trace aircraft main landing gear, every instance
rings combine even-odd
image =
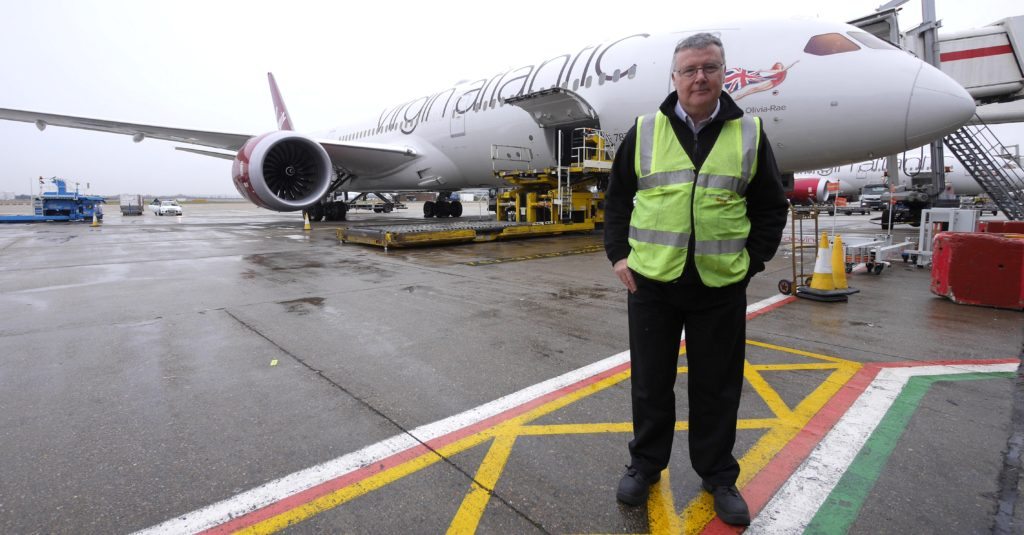
[[[455,201],[440,200],[436,201],[426,201],[423,206],[424,218],[436,217],[440,218],[449,217],[460,217],[463,212],[463,207],[460,201]]]

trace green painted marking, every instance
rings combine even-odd
[[[806,528],[804,534],[829,534],[846,533],[857,517],[867,496],[877,480],[920,402],[934,383],[941,381],[960,381],[1015,377],[1014,372],[989,372],[911,377],[881,421]]]

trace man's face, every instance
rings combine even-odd
[[[672,83],[677,92],[678,98],[684,110],[690,115],[702,120],[711,114],[714,110],[722,89],[724,77],[724,63],[720,48],[715,45],[710,45],[703,49],[685,49],[675,54],[672,76]],[[708,74],[703,71],[703,66],[718,66],[717,72],[713,74]],[[682,74],[685,69],[699,68],[691,78]]]

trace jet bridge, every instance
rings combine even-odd
[[[979,104],[1014,101],[1024,98],[1024,16],[1016,16],[1003,19],[981,28],[939,35],[939,57],[941,70],[964,86]],[[919,40],[910,40],[906,43],[908,49],[918,54]]]
[[[906,0],[894,0],[872,15],[849,22],[891,43],[900,43],[905,50],[929,61],[958,82],[974,97],[978,105],[1006,106],[1008,102],[1024,100],[1024,16],[1004,18],[985,27],[935,36],[934,32],[941,24],[934,20],[934,5],[930,2],[924,2],[925,23],[901,35],[898,28],[896,7]],[[1017,161],[999,161],[1009,152],[977,115],[974,123],[948,135],[943,140],[946,146],[1010,220],[1024,220],[1024,173]],[[1000,108],[999,122],[1024,122],[1024,106],[1013,108]],[[934,170],[930,195],[934,198],[942,189],[942,169]],[[941,162],[941,145],[933,144],[932,162]]]

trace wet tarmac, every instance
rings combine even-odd
[[[599,233],[431,248],[385,250],[338,242],[337,227],[418,218],[418,204],[391,215],[354,212],[349,223],[316,223],[305,233],[298,214],[278,214],[239,204],[186,205],[183,217],[122,217],[109,208],[103,225],[55,223],[0,225],[0,533],[198,532],[209,529],[325,533],[570,533],[725,532],[687,461],[685,420],[680,421],[671,466],[644,507],[623,507],[613,497],[631,437],[625,297],[604,256]],[[1021,312],[955,304],[929,293],[930,271],[897,261],[876,275],[855,267],[849,284],[861,290],[843,304],[781,298],[776,284],[792,277],[791,250],[786,246],[748,288],[748,303],[768,305],[748,319],[748,367],[736,453],[744,469],[740,485],[756,514],[750,533],[1017,533],[1024,527],[1024,505],[1019,494],[1024,427],[1024,384],[1018,375],[1024,329]],[[844,238],[878,233],[869,216],[840,216],[835,223]],[[897,242],[918,232],[908,226],[895,231]],[[686,397],[678,395],[679,415],[686,415]]]

